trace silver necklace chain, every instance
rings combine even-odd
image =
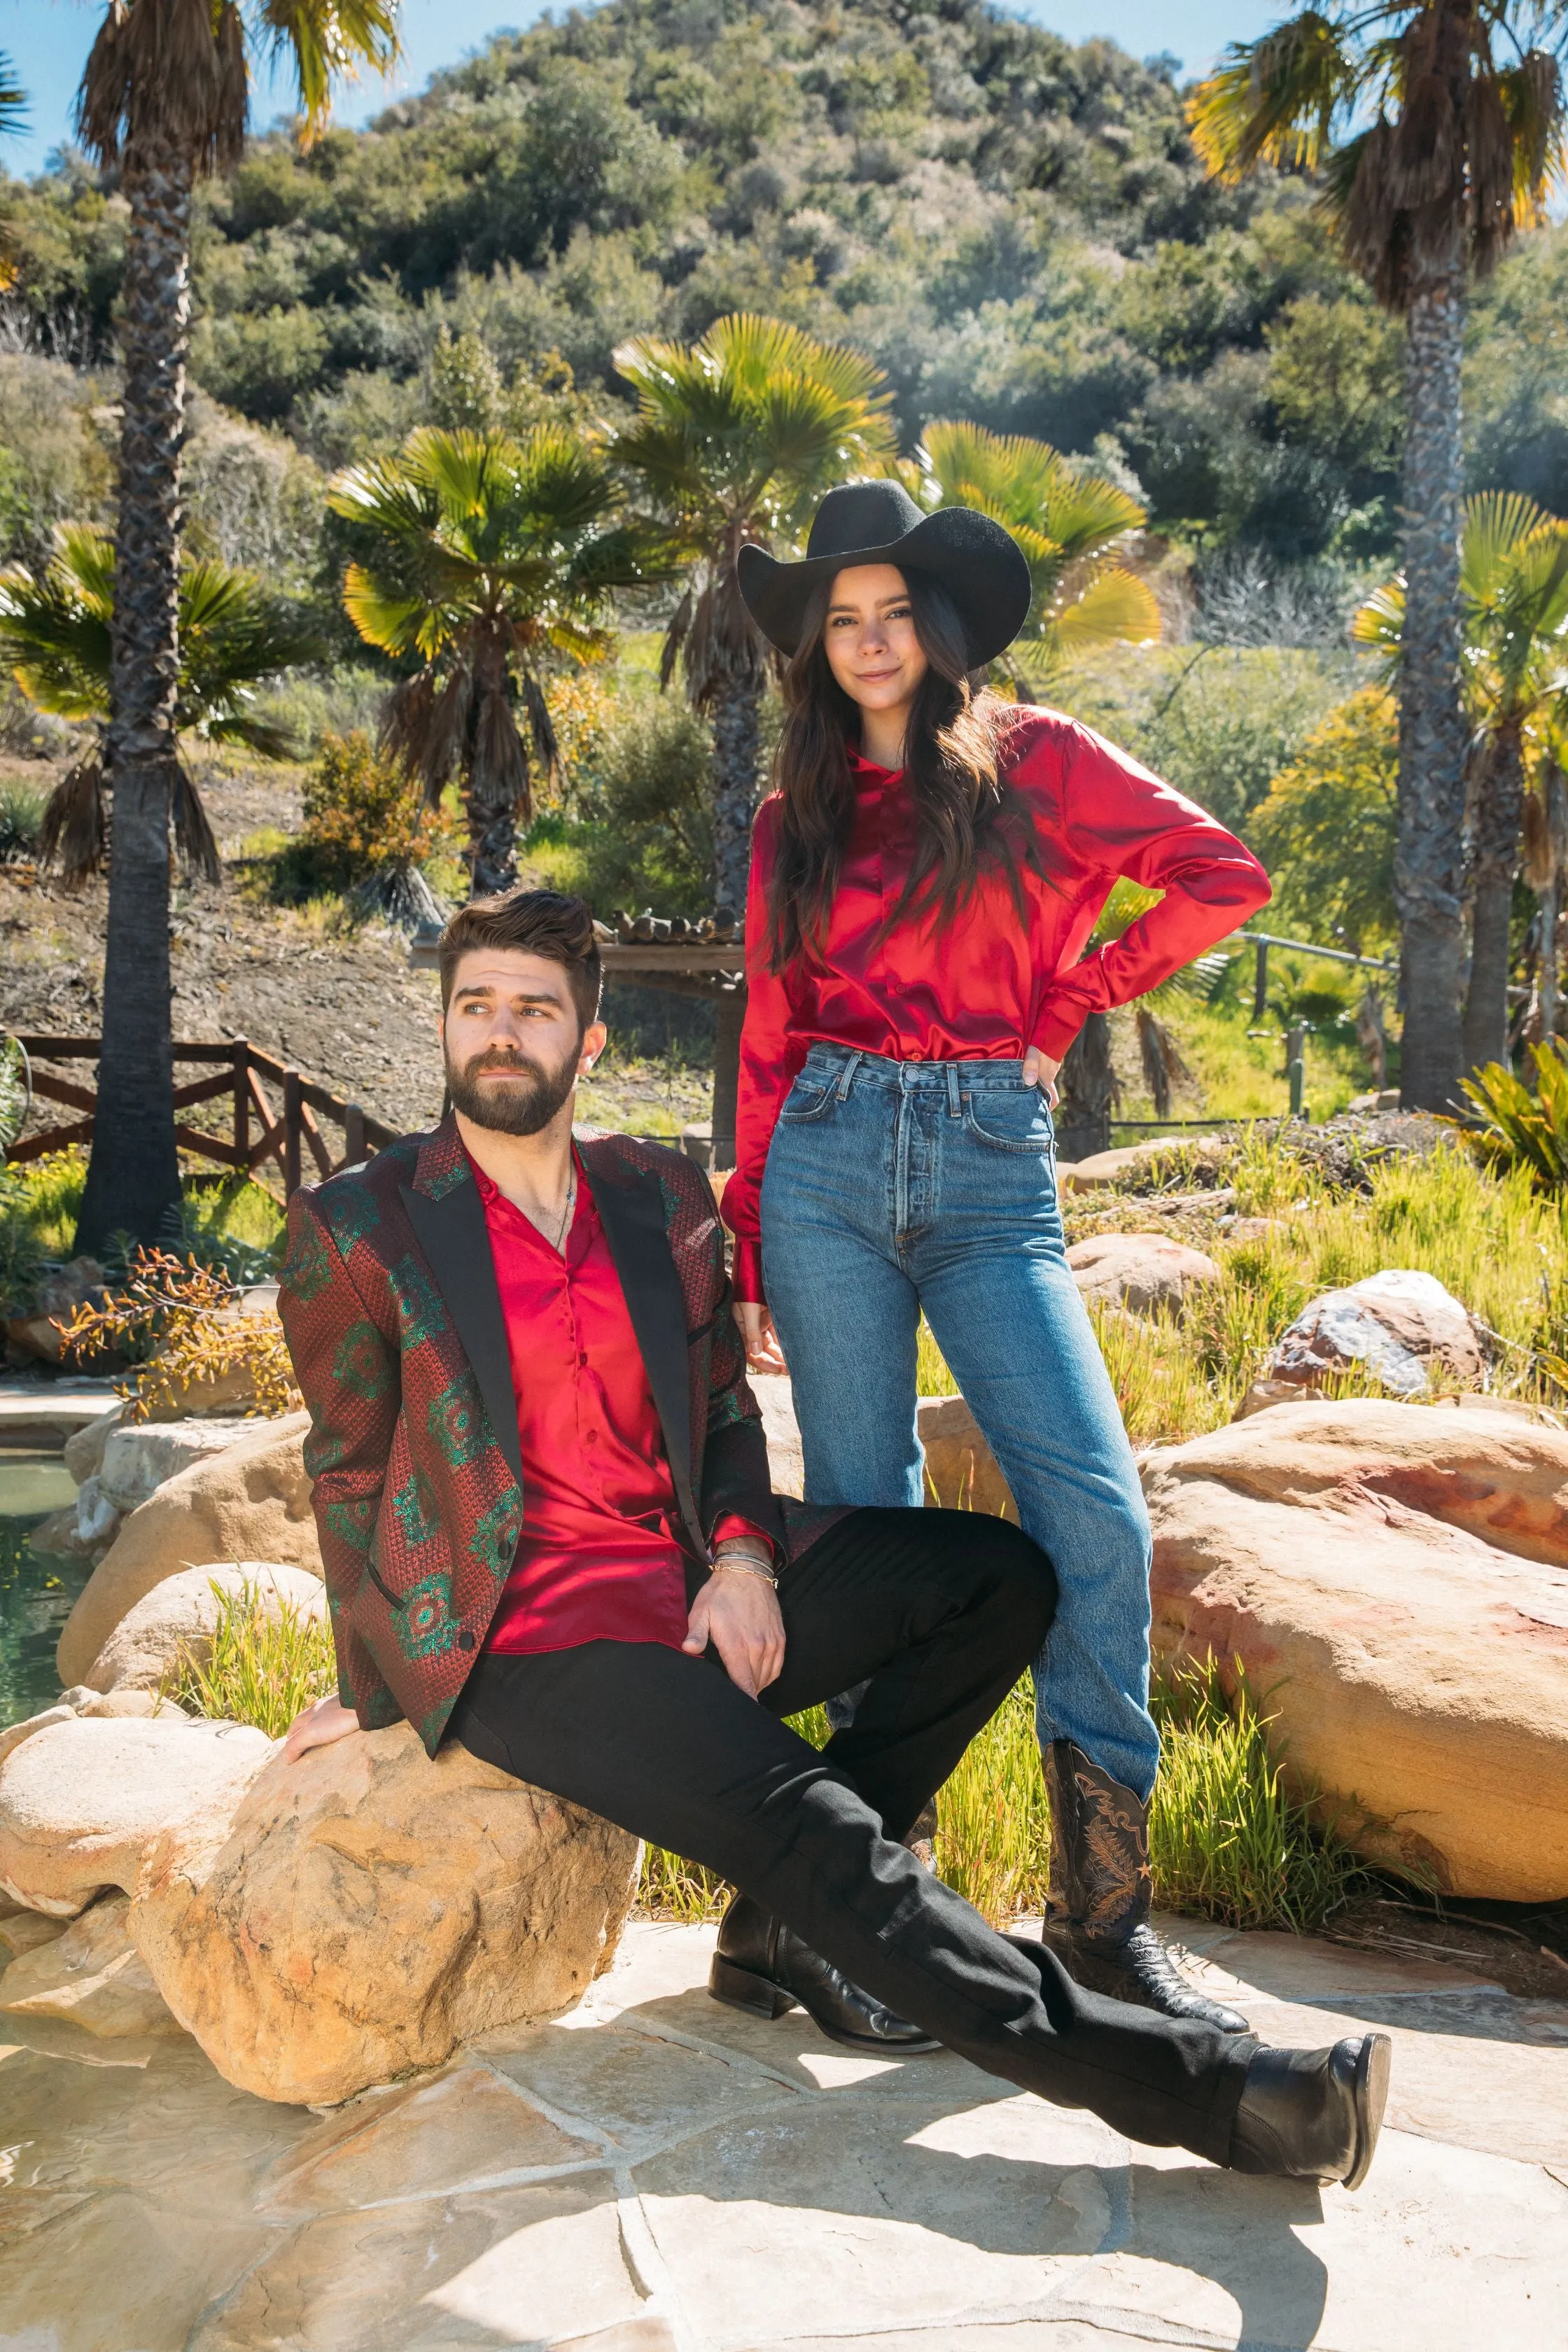
[[[571,1220],[576,1198],[577,1181],[574,1160],[570,1171],[566,1198],[559,1227],[552,1246],[558,1252],[562,1252],[565,1234]]]

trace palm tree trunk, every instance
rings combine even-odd
[[[1464,1024],[1464,1051],[1468,1068],[1508,1060],[1508,990],[1513,881],[1519,859],[1523,803],[1522,757],[1517,721],[1501,725],[1489,751],[1476,818],[1474,843],[1471,962]]]
[[[1401,1075],[1402,1100],[1406,1107],[1446,1111],[1457,1102],[1463,1045],[1460,1014],[1463,961],[1463,835],[1466,730],[1460,688],[1461,610],[1459,579],[1462,480],[1459,375],[1467,308],[1467,282],[1462,231],[1457,227],[1443,247],[1420,265],[1409,310],[1407,361],[1408,421],[1402,491],[1405,606],[1401,662],[1397,839],[1394,890],[1401,920],[1404,1013]]]
[[[727,909],[732,919],[740,919],[746,906],[752,822],[758,797],[761,743],[760,717],[763,688],[761,682],[743,677],[726,680],[715,689],[710,703],[714,756],[713,840],[715,911]]]
[[[170,950],[170,820],[176,781],[177,599],[180,530],[180,464],[189,307],[192,157],[173,142],[139,140],[127,155],[123,186],[130,211],[123,295],[123,393],[110,697],[105,761],[112,799],[101,1055],[91,1160],[75,1240],[78,1253],[97,1254],[117,1231],[151,1243],[181,1200],[173,1102]]]

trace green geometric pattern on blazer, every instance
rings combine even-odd
[[[404,1138],[364,1163],[293,1194],[279,1307],[312,1427],[304,1449],[326,1576],[342,1700],[369,1729],[407,1717],[433,1756],[484,1641],[514,1557],[525,1510],[509,1350],[481,1199],[452,1118],[429,1133]],[[690,1553],[700,1561],[717,1519],[735,1511],[771,1532],[786,1559],[795,1558],[842,1512],[810,1508],[773,1496],[760,1414],[747,1383],[716,1208],[705,1174],[679,1150],[616,1135],[583,1135],[577,1143],[647,1367]]]

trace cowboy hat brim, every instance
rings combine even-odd
[[[880,563],[926,573],[942,587],[959,612],[965,632],[968,667],[978,670],[998,656],[1018,634],[1027,617],[1033,587],[1025,556],[1005,529],[978,510],[948,507],[925,517],[890,543],[784,563],[756,544],[741,548],[736,572],[742,598],[762,633],[787,656],[798,650],[813,591],[844,569]]]

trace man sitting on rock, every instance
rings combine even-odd
[[[1266,2049],[1201,2021],[1167,2019],[1082,1990],[1042,1944],[996,1934],[900,1842],[1040,1646],[1055,1605],[1049,1562],[1016,1526],[969,1513],[870,1508],[826,1514],[773,1497],[707,1178],[679,1151],[633,1138],[572,1131],[576,1084],[605,1046],[594,923],[580,899],[521,888],[464,907],[441,940],[442,1036],[451,1110],[437,1127],[294,1196],[279,1306],[313,1427],[306,1447],[339,1662],[339,1689],[295,1720],[289,1754],[408,1717],[432,1755],[448,1735],[493,1765],[713,1869],[735,1884],[710,1978],[714,1996],[773,2018],[799,2002],[836,2041],[895,2056],[943,2045],[1053,2102],[1087,2106],[1134,2140],[1180,2146],[1236,2169],[1359,2185],[1373,2153],[1386,2093],[1388,2038],[1374,2033],[1313,2053]],[[854,1722],[818,1753],[782,1718],[866,1681]]]

